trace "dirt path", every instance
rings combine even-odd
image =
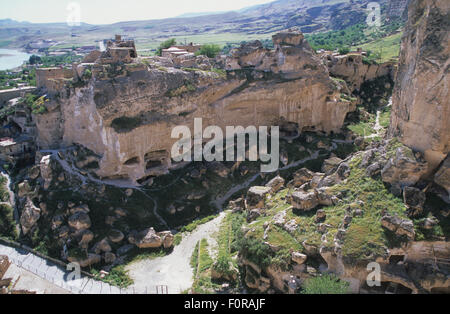
[[[185,236],[179,245],[175,247],[172,253],[166,256],[150,260],[139,261],[125,267],[129,272],[130,277],[134,280],[134,285],[129,287],[137,292],[141,292],[156,293],[156,286],[167,286],[170,294],[177,294],[182,292],[191,287],[193,283],[193,270],[190,265],[190,259],[197,243],[205,237],[211,245],[216,241],[212,237],[214,233],[218,230],[221,223],[226,214],[224,211],[218,217],[211,221],[198,227],[195,231]]]
[[[222,212],[218,217],[211,221],[198,227],[194,232],[184,237],[181,243],[175,247],[173,252],[166,256],[160,258],[143,260],[129,265],[126,268],[129,272],[130,277],[134,280],[134,285],[129,288],[139,293],[156,293],[156,286],[167,286],[170,294],[175,294],[180,293],[191,287],[193,283],[193,270],[190,265],[190,259],[197,243],[204,238],[208,240],[211,256],[215,256],[215,250],[217,243],[214,235],[219,229],[221,223],[227,212]],[[250,186],[250,185],[261,174],[257,174],[249,179],[245,182],[232,188],[222,197],[215,200],[212,204],[221,210],[225,202],[235,193]],[[322,157],[318,152],[314,152],[312,155],[304,159],[296,161],[280,169],[283,170],[293,168],[317,158]],[[334,151],[337,147],[337,143],[349,143],[351,142],[335,140],[327,151]]]

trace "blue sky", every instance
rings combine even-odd
[[[258,4],[270,2],[274,0],[80,0],[76,1],[60,0],[0,0],[0,19],[4,19],[9,18],[20,21],[26,21],[39,23],[48,22],[65,22],[69,13],[68,8],[69,3],[74,2],[79,4],[81,9],[81,18],[82,22],[94,24],[107,24],[122,21],[156,19],[178,16],[184,13],[197,12],[222,11],[237,10],[241,8]]]

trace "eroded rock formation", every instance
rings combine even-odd
[[[99,156],[97,175],[103,178],[118,178],[129,179],[134,182],[166,173],[172,165],[170,153],[173,143],[178,139],[171,139],[171,130],[178,125],[185,125],[193,129],[194,118],[201,117],[204,125],[216,125],[225,130],[225,126],[268,126],[289,122],[295,124],[299,130],[310,129],[327,132],[338,132],[342,126],[348,112],[354,110],[354,103],[340,97],[346,91],[345,83],[334,82],[329,76],[328,70],[298,31],[290,30],[274,36],[275,50],[267,50],[257,41],[237,49],[227,61],[227,74],[223,73],[187,70],[154,66],[132,56],[133,49],[129,47],[114,49],[125,54],[114,57],[112,53],[92,56],[91,61],[97,58],[94,63],[74,65],[75,78],[72,85],[60,90],[59,97],[53,97],[46,105],[48,112],[36,117],[38,129],[38,143],[43,148],[55,148],[76,143],[87,148]]]
[[[425,157],[430,164],[431,171],[437,168],[446,157],[450,150],[450,134],[449,71],[450,62],[449,58],[450,52],[450,2],[446,0],[412,0],[409,9],[408,20],[402,42],[400,59],[393,99],[393,105],[390,135],[399,136],[403,143],[412,148],[425,153]]]

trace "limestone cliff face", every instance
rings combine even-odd
[[[138,180],[165,173],[172,165],[170,154],[172,146],[177,139],[170,139],[173,126],[184,125],[193,129],[194,118],[203,118],[203,127],[216,125],[225,130],[225,126],[264,126],[279,125],[281,121],[291,122],[297,125],[299,130],[310,129],[327,132],[339,132],[348,112],[354,109],[354,104],[339,97],[346,87],[330,79],[328,71],[303,38],[300,32],[291,31],[274,36],[276,51],[264,50],[259,43],[241,47],[227,63],[235,64],[226,75],[220,73],[148,66],[137,59],[127,64],[105,64],[101,62],[78,66],[77,73],[82,73],[84,67],[90,67],[93,77],[82,86],[65,88],[47,105],[48,113],[38,117],[39,143],[41,148],[67,146],[77,143],[102,156],[96,173],[99,177]]]
[[[430,170],[434,170],[448,154],[450,150],[450,105],[449,98],[450,34],[450,2],[446,0],[412,0],[409,8],[408,21],[402,43],[399,68],[397,76],[393,99],[393,107],[390,134],[399,137],[403,143],[415,149],[425,153],[425,157],[430,164]]]
[[[351,90],[360,90],[361,86],[364,82],[373,80],[380,77],[387,76],[394,77],[395,67],[395,62],[387,62],[380,64],[368,64],[363,61],[363,56],[359,54],[348,54],[350,55],[338,56],[327,56],[326,59],[329,69],[331,75],[344,79],[348,83]]]

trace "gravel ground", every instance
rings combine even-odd
[[[129,272],[130,277],[134,280],[134,285],[129,288],[139,292],[156,293],[156,286],[167,286],[169,294],[178,294],[190,288],[193,283],[193,271],[190,265],[190,259],[197,243],[201,239],[206,238],[213,248],[216,242],[213,236],[219,229],[221,223],[226,214],[224,211],[218,217],[211,221],[198,227],[194,232],[184,236],[180,244],[174,248],[173,252],[166,256],[154,259],[149,259],[136,262],[125,267]]]

